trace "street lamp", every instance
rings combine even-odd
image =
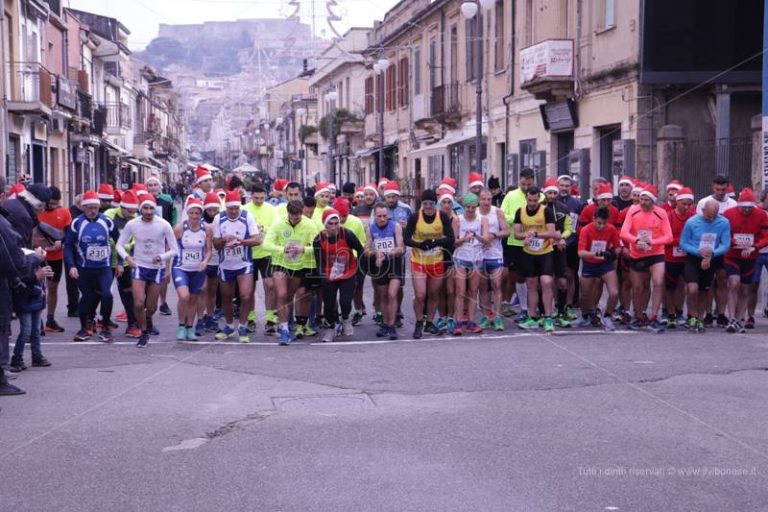
[[[483,11],[489,11],[494,5],[496,0],[478,0],[476,1],[464,1],[460,8],[463,15],[466,19],[470,19],[475,18],[476,26],[475,37],[477,38],[476,65],[476,85],[475,89],[476,95],[476,125],[475,148],[476,167],[475,172],[482,172],[482,63],[482,51],[483,47],[482,28],[482,14],[478,8],[478,3]]]
[[[379,98],[379,142],[378,165],[376,180],[377,183],[383,175],[384,169],[384,88],[385,70],[389,67],[390,63],[382,51],[379,58],[373,65],[373,67],[375,74],[380,75]],[[383,176],[388,178],[390,176]]]
[[[328,100],[330,109],[330,118],[329,122],[330,126],[329,145],[328,153],[329,157],[329,174],[328,178],[331,183],[336,184],[334,153],[335,139],[335,103],[338,97],[338,93],[333,85],[326,94],[326,99]]]
[[[307,115],[307,109],[303,107],[300,107],[295,110],[295,115],[298,116],[300,123],[299,136],[301,144],[300,157],[300,162],[301,182],[303,186],[305,183],[305,169],[304,164],[306,156],[305,149],[304,139],[305,127],[305,123]]]

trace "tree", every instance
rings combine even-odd
[[[334,133],[338,135],[341,127],[345,122],[352,121],[360,121],[360,119],[346,109],[340,108],[335,111]],[[330,120],[331,115],[327,114],[320,120],[319,127],[320,134],[326,141],[329,137]]]

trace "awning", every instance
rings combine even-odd
[[[362,158],[370,156],[378,153],[379,149],[378,147],[373,147],[375,148],[370,148],[358,151],[354,154],[355,158]],[[384,145],[384,152],[388,151],[394,148],[395,146],[394,144]]]
[[[162,167],[166,165],[167,164],[151,156],[148,156],[149,160],[155,163],[158,167]]]
[[[127,158],[126,161],[131,164],[135,166],[139,166],[147,168],[158,171],[162,170],[150,164],[136,159],[131,158]]]
[[[458,137],[456,138],[447,138],[424,147],[411,151],[408,156],[411,158],[423,158],[431,156],[444,155],[448,147],[474,138],[475,137]]]
[[[105,138],[104,137],[101,141],[103,145],[107,147],[111,151],[109,152],[115,153],[119,155],[130,155],[131,153],[127,150]]]

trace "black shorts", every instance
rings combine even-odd
[[[755,259],[729,258],[724,259],[724,268],[728,276],[740,276],[741,280],[741,284],[751,284],[755,273],[757,260]]]
[[[279,266],[271,266],[271,275],[273,278],[276,273],[281,273],[285,274],[288,278],[298,278],[303,279],[305,275],[308,271],[308,269],[303,269],[295,270],[289,269]]]
[[[578,255],[578,245],[579,244],[575,243],[567,246],[566,251],[567,261],[566,263],[568,268],[573,270],[575,275],[578,271],[580,263],[580,259]]]
[[[405,268],[405,262],[403,257],[401,256],[394,258],[388,258],[383,261],[381,267],[374,266],[375,260],[369,260],[368,273],[371,277],[374,285],[377,286],[387,285],[392,279],[399,279],[402,284],[404,282]]]
[[[522,253],[522,246],[515,246],[504,244],[503,247],[503,261],[505,266],[510,270],[515,271],[518,267],[518,261],[520,253]]]
[[[716,272],[720,269],[723,263],[721,258],[713,259],[710,268],[706,270],[701,269],[702,258],[690,255],[688,255],[684,265],[684,279],[686,283],[698,283],[699,291],[708,291],[712,286]]]
[[[630,261],[630,267],[631,271],[638,272],[649,272],[651,267],[655,265],[660,263],[664,263],[665,260],[664,255],[657,255],[641,258],[632,258]]]
[[[55,261],[46,261],[47,265],[50,266],[53,271],[53,276],[46,279],[50,282],[58,283],[61,279],[63,270],[63,260],[57,260]]]
[[[551,254],[553,255],[553,265],[554,273],[555,277],[560,278],[564,278],[566,274],[567,266],[567,249],[563,251],[555,249]]]
[[[259,278],[259,274],[261,274],[262,279],[272,277],[271,257],[268,257],[253,259],[253,279],[255,283]]]
[[[319,290],[322,286],[322,281],[319,274],[317,269],[311,269],[307,270],[302,279],[300,286],[308,290]]]
[[[665,286],[668,291],[673,291],[677,289],[680,283],[681,278],[683,277],[685,264],[684,262],[673,262],[665,261]]]
[[[544,275],[552,276],[554,273],[554,261],[552,252],[541,255],[533,255],[526,253],[521,250],[517,267],[518,271],[526,278],[532,278]]]

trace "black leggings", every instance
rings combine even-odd
[[[339,296],[339,301],[342,319],[348,319],[352,308],[352,304],[356,283],[355,276],[350,278],[333,282],[329,281],[325,281],[322,288],[324,307],[324,318],[331,327],[337,322],[338,310],[336,306],[336,297]]]

